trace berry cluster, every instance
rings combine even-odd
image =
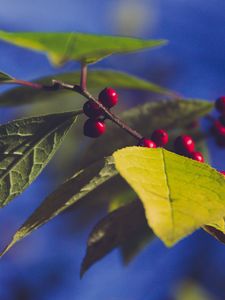
[[[176,138],[174,142],[174,147],[175,153],[188,157],[192,159],[200,162],[204,162],[204,158],[201,152],[199,152],[195,151],[195,144],[193,140],[190,136],[185,135],[181,135]],[[152,139],[143,138],[139,141],[138,146],[148,147],[149,148],[164,147],[168,142],[168,133],[165,131],[161,129],[157,129],[152,133],[151,138]]]
[[[98,104],[96,101],[90,100],[85,103],[83,107],[83,112],[88,118],[84,125],[83,131],[85,136],[94,138],[98,137],[104,133],[106,129],[105,120],[107,117],[111,108],[117,104],[118,100],[118,96],[115,90],[109,87],[101,91],[98,97]],[[175,139],[174,144],[174,152],[180,155],[182,155],[197,161],[200,162],[204,162],[204,158],[201,152],[195,151],[195,144],[193,140],[190,136],[186,135],[180,135]],[[221,146],[225,146],[225,95],[216,100],[215,105],[216,108],[220,114],[219,118],[213,122],[213,132],[216,138],[217,143]],[[138,141],[138,146],[150,148],[163,147],[167,146],[168,140],[168,134],[165,130],[161,129],[156,129],[152,134],[150,139],[144,137]],[[191,128],[196,126],[196,122],[192,124]],[[222,174],[225,175],[225,171],[221,171]]]
[[[192,159],[200,162],[204,162],[204,158],[201,152],[195,151],[195,144],[193,140],[190,136],[186,135],[181,135],[176,138],[174,142],[174,147],[175,153],[188,157]]]
[[[158,129],[154,131],[151,136],[151,139],[143,138],[139,141],[138,146],[146,147],[150,148],[163,147],[168,143],[168,133],[162,129]]]
[[[216,142],[218,146],[225,147],[225,96],[221,96],[223,97],[218,98],[215,103],[215,107],[220,114],[219,118],[218,119],[214,121],[213,125],[212,130],[213,133],[216,138]]]
[[[84,114],[90,118],[85,122],[83,130],[85,136],[91,137],[92,138],[96,138],[100,136],[105,132],[106,128],[105,122],[106,116],[104,112],[97,103],[91,100],[89,100],[84,104],[83,109]],[[105,89],[101,91],[98,97],[98,101],[105,107],[109,109],[116,105],[118,101],[118,96],[116,92],[116,91],[111,88],[105,88]]]

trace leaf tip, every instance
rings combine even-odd
[[[14,242],[12,242],[6,246],[2,251],[0,254],[0,258],[1,258],[9,251],[12,246],[13,246]]]
[[[14,78],[8,74],[1,71],[0,72],[0,84],[2,84],[13,83],[15,80],[15,78]]]
[[[83,279],[84,274],[85,274],[89,267],[88,263],[87,262],[87,256],[85,256],[82,262],[80,270],[80,279]]]

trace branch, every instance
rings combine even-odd
[[[83,96],[87,99],[91,101],[94,101],[101,109],[104,112],[108,119],[109,119],[116,124],[135,138],[139,140],[143,138],[143,136],[133,129],[131,128],[126,124],[119,118],[109,110],[100,102],[90,94],[87,90],[83,90],[80,86],[76,86],[75,84],[74,88],[74,92],[75,91]]]
[[[87,64],[83,63],[82,62],[81,69],[80,83],[80,87],[84,90],[88,89],[87,88]]]
[[[23,80],[19,80],[15,79],[14,83],[29,87],[36,89],[42,89],[48,91],[54,91],[62,89],[64,89],[76,92],[83,96],[87,99],[91,101],[94,101],[101,109],[105,114],[108,119],[109,119],[132,136],[137,139],[139,140],[143,138],[143,136],[139,133],[133,129],[131,128],[126,124],[119,118],[109,110],[100,102],[94,97],[84,88],[82,86],[69,84],[56,80],[52,80],[52,85],[45,85],[37,83],[28,82]],[[86,86],[87,70],[87,66],[83,65],[81,73],[81,85]]]
[[[10,82],[9,83],[13,84],[17,84],[22,85],[28,87],[30,87],[36,89],[43,89],[43,85],[38,83],[29,82],[24,80],[16,79],[15,79]]]

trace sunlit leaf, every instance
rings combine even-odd
[[[146,217],[149,225],[158,237],[162,239],[167,246],[171,246],[180,240],[205,224],[210,224],[221,218],[225,215],[225,201],[224,197],[225,189],[225,177],[209,166],[170,152],[164,149],[150,149],[139,147],[128,147],[123,149],[116,151],[113,156],[115,160],[116,167],[119,172],[127,181],[136,192],[144,205]]]
[[[88,73],[88,88],[91,89],[95,88],[100,90],[109,85],[115,88],[130,89],[144,90],[169,96],[175,96],[175,93],[157,85],[143,79],[121,72],[109,70],[90,70]],[[33,89],[29,87],[17,87],[13,89],[0,94],[0,106],[11,106],[27,104],[32,104],[35,102],[49,101],[53,101],[61,96],[63,101],[65,95],[71,95],[75,96],[74,91],[64,90],[63,89],[55,91],[48,91],[40,89]],[[74,72],[72,73],[68,73],[58,74],[42,78],[35,81],[35,82],[47,85],[51,85],[53,79],[72,84],[79,83],[80,77],[80,72]]]
[[[7,252],[14,244],[22,239],[36,229],[72,205],[79,202],[79,200],[108,180],[118,174],[114,167],[114,163],[112,158],[106,158],[104,162],[104,160],[94,164],[88,168],[80,171],[75,174],[60,186],[42,202],[42,203],[25,222],[16,233],[13,238],[10,244],[4,250],[1,255]]]
[[[23,119],[13,121],[5,125],[0,125],[0,206],[3,207],[11,200],[18,195],[23,192],[26,187],[30,185],[43,169],[52,157],[63,140],[67,132],[80,112],[69,112],[67,113],[55,114],[37,117],[34,117]]]
[[[73,60],[81,61],[87,63],[93,63],[103,58],[112,54],[134,52],[163,45],[167,42],[163,40],[146,40],[134,38],[114,36],[110,36],[76,33],[65,33],[43,32],[10,32],[0,31],[0,39],[18,46],[45,53],[53,64],[60,65],[68,61]]]

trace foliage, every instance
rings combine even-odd
[[[37,51],[44,52],[53,64],[60,65],[70,60],[75,60],[90,64],[112,54],[132,52],[152,48],[163,45],[167,42],[163,40],[145,40],[126,37],[106,36],[93,35],[80,33],[56,33],[22,32],[12,33],[0,31],[0,39],[14,44],[23,47]]]
[[[7,74],[2,72],[0,72],[0,83],[8,83],[14,80],[13,79],[13,78]]]
[[[88,87],[92,90],[101,89],[110,84],[116,88],[141,90],[156,93],[165,97],[161,100],[142,104],[121,113],[122,123],[104,107],[99,106],[108,113],[108,119],[115,122],[108,125],[108,132],[100,139],[83,148],[83,157],[79,157],[80,164],[69,178],[47,197],[16,232],[8,246],[2,251],[2,256],[16,243],[69,207],[76,208],[78,203],[85,203],[89,194],[95,197],[95,190],[106,188],[106,183],[116,176],[123,183],[123,178],[129,183],[124,190],[118,190],[117,196],[109,204],[109,210],[106,215],[93,229],[88,240],[87,252],[81,267],[81,275],[95,262],[104,256],[115,247],[120,247],[126,263],[154,236],[151,229],[167,246],[171,246],[197,229],[201,227],[221,241],[225,242],[224,233],[225,200],[223,196],[225,191],[225,177],[209,166],[170,152],[172,145],[168,145],[167,149],[148,149],[135,146],[134,136],[147,136],[155,129],[160,127],[169,131],[170,140],[180,132],[190,132],[195,137],[197,148],[207,152],[204,134],[199,127],[193,130],[187,129],[187,125],[209,113],[214,106],[211,102],[199,99],[182,99],[174,92],[143,79],[118,71],[93,69],[88,74]],[[82,64],[81,74],[77,72],[66,73],[58,72],[53,76],[40,78],[34,82],[19,80],[0,71],[0,84],[14,83],[20,86],[2,93],[0,99],[0,106],[15,106],[49,100],[54,103],[58,99],[63,100],[65,94],[76,95],[75,93],[96,101],[86,89],[85,69],[87,64],[94,63],[110,55],[126,53],[149,49],[165,44],[165,40],[145,40],[134,38],[111,36],[104,36],[76,33],[12,33],[0,31],[0,40],[46,54],[52,63],[58,66],[72,60],[78,61]],[[0,204],[2,208],[20,194],[33,182],[51,159],[78,117],[84,112],[80,110],[16,120],[0,126]]]
[[[67,113],[63,113],[17,120],[0,126],[0,147],[1,151],[0,172],[0,192],[1,196],[0,205],[2,207],[6,205],[11,200],[24,191],[25,188],[31,184],[44,168],[48,162],[52,157],[63,140],[67,132],[74,122],[77,115],[81,112],[71,112]]]
[[[124,177],[136,192],[143,204],[148,223],[157,236],[161,238],[167,246],[172,246],[181,239],[194,231],[204,225],[220,219],[225,215],[225,204],[223,200],[223,196],[225,192],[225,177],[221,174],[207,165],[170,152],[164,149],[147,149],[139,147],[128,147],[114,153],[116,167],[121,175]]]

